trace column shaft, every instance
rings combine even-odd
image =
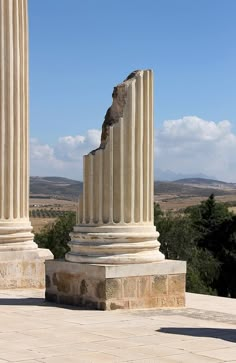
[[[35,248],[36,245],[32,242],[33,237],[29,220],[29,212],[28,208],[29,190],[28,155],[28,23],[27,0],[0,0],[0,107],[0,204],[0,244],[5,244],[9,242],[25,243],[29,247]]]
[[[105,263],[135,263],[159,261],[165,259],[159,250],[160,244],[157,239],[159,235],[153,224],[153,82],[151,70],[133,72],[125,81],[114,88],[112,105],[107,111],[102,129],[102,140],[99,148],[93,151],[84,158],[84,174],[83,209],[81,204],[80,210],[85,218],[80,217],[80,224],[75,226],[71,236],[72,240],[69,244],[71,251],[66,254],[66,260],[74,262]]]
[[[138,75],[136,81],[136,117],[135,134],[136,132],[135,139],[135,157],[136,155],[135,164],[135,204],[136,202],[135,211],[135,223],[142,223],[143,219],[143,79],[142,75]]]
[[[109,128],[109,138],[106,144],[105,148],[101,148],[91,153],[84,157],[84,190],[80,208],[80,219],[81,223],[90,224],[106,224],[127,223],[131,224],[144,223],[153,223],[153,155],[154,151],[153,144],[153,78],[152,71],[139,72],[134,81],[128,84],[126,89],[127,99],[123,114],[119,121]]]
[[[150,173],[150,178],[149,185],[150,189],[149,194],[149,221],[153,223],[154,217],[154,123],[153,116],[154,112],[153,107],[153,72],[149,70],[149,131],[149,148],[150,146],[149,153],[150,157],[149,161],[150,165],[149,167]]]

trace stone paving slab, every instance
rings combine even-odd
[[[63,306],[52,305],[44,301],[44,290],[0,290],[0,363],[12,362],[33,363],[90,362],[132,362],[165,363],[178,362],[197,363],[236,362],[236,299],[230,299],[192,294],[187,294],[187,307],[183,309],[142,310],[130,311],[102,311],[84,310]]]

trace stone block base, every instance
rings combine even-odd
[[[61,260],[56,260],[52,261],[46,261],[46,300],[52,302],[94,309],[104,310],[125,309],[152,308],[181,307],[185,306],[185,290],[186,262],[167,260],[155,263],[124,265],[104,265],[73,263]]]
[[[37,249],[34,251],[14,251],[0,252],[0,289],[28,288],[45,288],[45,260],[53,259],[53,255],[49,250],[45,249]]]

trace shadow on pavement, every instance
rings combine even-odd
[[[155,330],[158,332],[172,334],[184,335],[198,337],[207,337],[220,339],[225,340],[231,342],[236,342],[236,329],[213,328],[199,328],[179,327],[166,327]]]
[[[52,307],[61,309],[76,310],[86,310],[84,311],[92,310],[101,311],[102,313],[102,310],[90,309],[92,308],[86,307],[75,306],[63,304],[58,304],[53,302],[49,302],[44,299],[45,298],[23,297],[12,298],[8,297],[0,297],[0,306],[33,306],[48,307]]]
[[[0,306],[3,305],[25,305],[42,306],[49,305],[48,302],[47,304],[43,298],[23,298],[25,297],[19,298],[11,298],[7,297],[9,298],[0,298]]]

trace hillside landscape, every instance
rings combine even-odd
[[[184,197],[207,197],[213,193],[217,196],[224,196],[236,193],[236,183],[229,183],[217,180],[198,178],[188,178],[177,180],[172,182],[168,181],[155,181],[154,186],[154,195],[161,195],[165,194],[176,195]],[[30,197],[46,197],[71,200],[77,199],[83,188],[83,182],[74,180],[68,178],[58,177],[30,177]]]
[[[60,177],[30,177],[30,198],[46,197],[62,199],[73,200],[78,199],[80,193],[81,193],[83,186],[82,182],[66,178]]]
[[[158,202],[163,210],[174,210],[174,211],[186,208],[186,207],[199,204],[203,200],[207,198],[213,193],[218,201],[225,202],[232,206],[232,208],[235,208],[236,202],[236,183],[228,183],[221,181],[211,179],[199,178],[186,178],[170,182],[163,182],[155,181],[154,187],[155,201]]]
[[[227,202],[229,207],[236,209],[236,183],[228,183],[211,179],[197,178],[186,178],[172,182],[155,181],[154,186],[155,202],[160,204],[160,206],[164,211],[170,210],[177,211],[185,208],[189,206],[196,205],[207,198],[213,193],[217,200],[223,202]],[[40,227],[45,216],[45,224],[48,217],[56,217],[55,210],[58,215],[66,211],[75,211],[77,207],[78,198],[83,188],[83,182],[61,177],[30,177],[30,205],[31,217],[40,217],[40,221],[35,219],[33,224],[39,224]]]

